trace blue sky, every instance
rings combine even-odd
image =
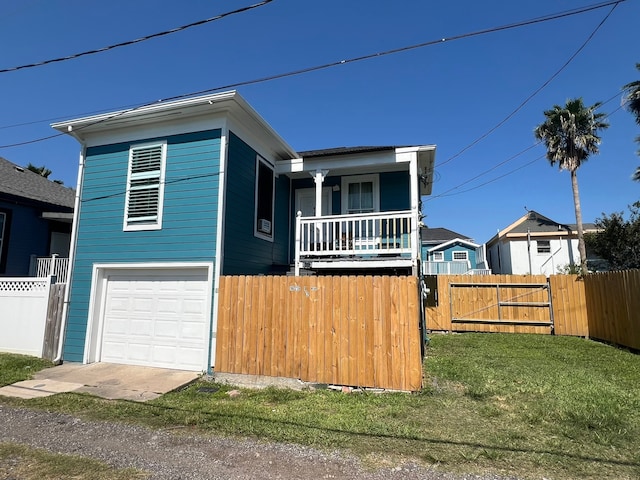
[[[482,243],[524,214],[526,206],[560,222],[575,222],[569,174],[547,164],[543,145],[508,160],[534,143],[533,128],[544,120],[543,111],[570,98],[582,96],[586,104],[613,99],[603,106],[611,125],[602,135],[601,153],[593,157],[578,171],[584,222],[592,221],[604,212],[627,211],[627,206],[640,198],[640,183],[629,180],[640,160],[634,138],[640,132],[631,115],[620,107],[620,86],[640,77],[634,63],[640,62],[638,27],[640,1],[630,0],[620,3],[588,44],[559,75],[498,130],[454,159],[450,158],[499,123],[564,65],[611,10],[610,6],[569,18],[453,41],[306,74],[242,87],[237,89],[291,146],[299,151],[340,146],[437,144],[434,194],[423,202],[428,226],[453,229]],[[0,146],[33,140],[57,133],[48,126],[52,121],[72,118],[434,40],[446,38],[596,4],[587,0],[545,0],[534,2],[452,0],[444,3],[415,0],[326,0],[322,1],[274,0],[265,6],[165,37],[69,61],[0,74]],[[0,69],[46,60],[137,38],[246,6],[257,1],[157,0],[6,0],[0,3]],[[75,187],[79,146],[72,138],[62,137],[18,147],[0,149],[1,156],[21,165],[45,165],[54,171],[51,177]]]

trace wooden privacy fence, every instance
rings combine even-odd
[[[584,283],[588,316],[588,329],[590,337],[603,340],[635,349],[640,351],[640,269],[627,271],[599,273],[586,276]]]
[[[458,275],[441,275],[437,277],[438,306],[426,308],[426,322],[428,330],[550,334],[555,330],[556,334],[567,335],[588,336],[584,285],[575,275],[558,275],[550,277],[549,282],[544,275],[484,275],[480,276]]]
[[[419,299],[417,278],[382,276],[225,276],[220,280],[215,367],[216,372],[296,378],[308,382],[414,391],[422,387],[422,367]]]
[[[625,271],[590,274],[581,279],[574,275],[551,275],[548,280],[551,307],[550,312],[553,323],[553,334],[590,337],[635,349],[640,351],[640,270]],[[511,288],[508,284],[523,283],[540,284],[545,281],[543,276],[510,276],[502,275],[480,276],[450,276],[444,275],[437,278],[438,306],[426,308],[426,322],[428,330],[459,331],[479,331],[513,333],[552,333],[551,328],[526,323],[541,321],[542,310],[533,310],[529,308],[515,307],[506,312],[505,322],[494,322],[499,302],[503,301],[516,303],[524,297],[531,297],[535,303],[543,299],[534,288],[527,294],[526,288],[518,289]],[[500,299],[489,290],[481,288],[483,284],[502,283],[506,286]],[[477,284],[479,288],[450,288],[458,283]],[[471,316],[476,321],[466,323],[460,320]],[[455,293],[455,298],[450,298],[451,292]]]

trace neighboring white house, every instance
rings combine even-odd
[[[550,275],[558,273],[559,269],[571,264],[579,265],[580,261],[578,248],[577,229],[575,224],[560,224],[534,211],[528,213],[498,233],[486,243],[487,259],[492,272],[498,274],[536,274]],[[591,232],[596,231],[595,225],[591,223],[584,223],[584,232]]]

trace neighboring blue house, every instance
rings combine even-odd
[[[419,223],[420,195],[430,195],[435,147],[356,147],[296,153],[237,92],[232,91],[57,123],[53,127],[76,138],[82,145],[80,170],[81,200],[74,218],[72,241],[73,271],[67,307],[63,359],[88,363],[102,361],[201,371],[210,369],[216,346],[217,287],[221,275],[259,274],[418,273],[420,256]]]
[[[427,275],[442,274],[460,274],[475,273],[486,268],[484,260],[484,247],[476,243],[470,238],[445,228],[433,228],[423,227],[421,233],[423,268],[423,274]]]
[[[75,194],[74,190],[46,179],[40,175],[0,157],[0,276],[18,277],[29,275],[32,257],[45,257],[54,253],[64,257],[68,255]]]

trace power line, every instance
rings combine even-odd
[[[455,159],[474,146],[486,138],[503,125],[509,120],[540,92],[545,88],[571,63],[593,38],[597,32],[609,18],[618,5],[616,2],[607,14],[581,45],[557,71],[552,75],[539,87],[532,93],[510,113],[506,117],[485,133],[440,164],[439,168]]]
[[[381,57],[447,42],[483,35],[549,21],[576,15],[624,2],[628,0],[612,0],[606,2],[546,16],[468,33],[398,48],[337,61],[332,62],[283,73],[262,77],[256,79],[232,83],[207,89],[169,97],[158,101],[148,102],[113,115],[118,116],[148,106],[162,102],[177,100],[243,86],[251,85],[299,75],[348,64]],[[0,149],[24,146],[62,136],[63,132],[41,138],[5,145],[0,145]],[[114,117],[108,117],[99,121],[102,122],[106,121]]]
[[[543,142],[539,141],[532,145],[503,161],[473,177],[447,190],[440,194],[429,196],[425,201],[430,201],[436,199],[436,198],[447,197],[470,192],[494,182],[514,173],[528,166],[545,157],[546,153],[529,162],[499,176],[489,180],[483,183],[467,189],[453,193],[449,193],[485,175],[520,156],[530,150],[536,147]],[[621,105],[603,118],[608,118],[618,111],[623,108],[624,105]],[[616,94],[601,104],[600,107],[608,103],[620,95]]]
[[[205,19],[171,29],[159,32],[135,39],[119,43],[96,49],[73,54],[67,56],[50,59],[34,63],[1,69],[0,73],[6,73],[15,71],[43,66],[48,64],[62,62],[82,57],[96,54],[122,47],[128,46],[156,38],[169,35],[194,27],[210,23],[232,15],[245,12],[262,6],[272,2],[274,0],[265,0],[252,5],[227,12]]]

